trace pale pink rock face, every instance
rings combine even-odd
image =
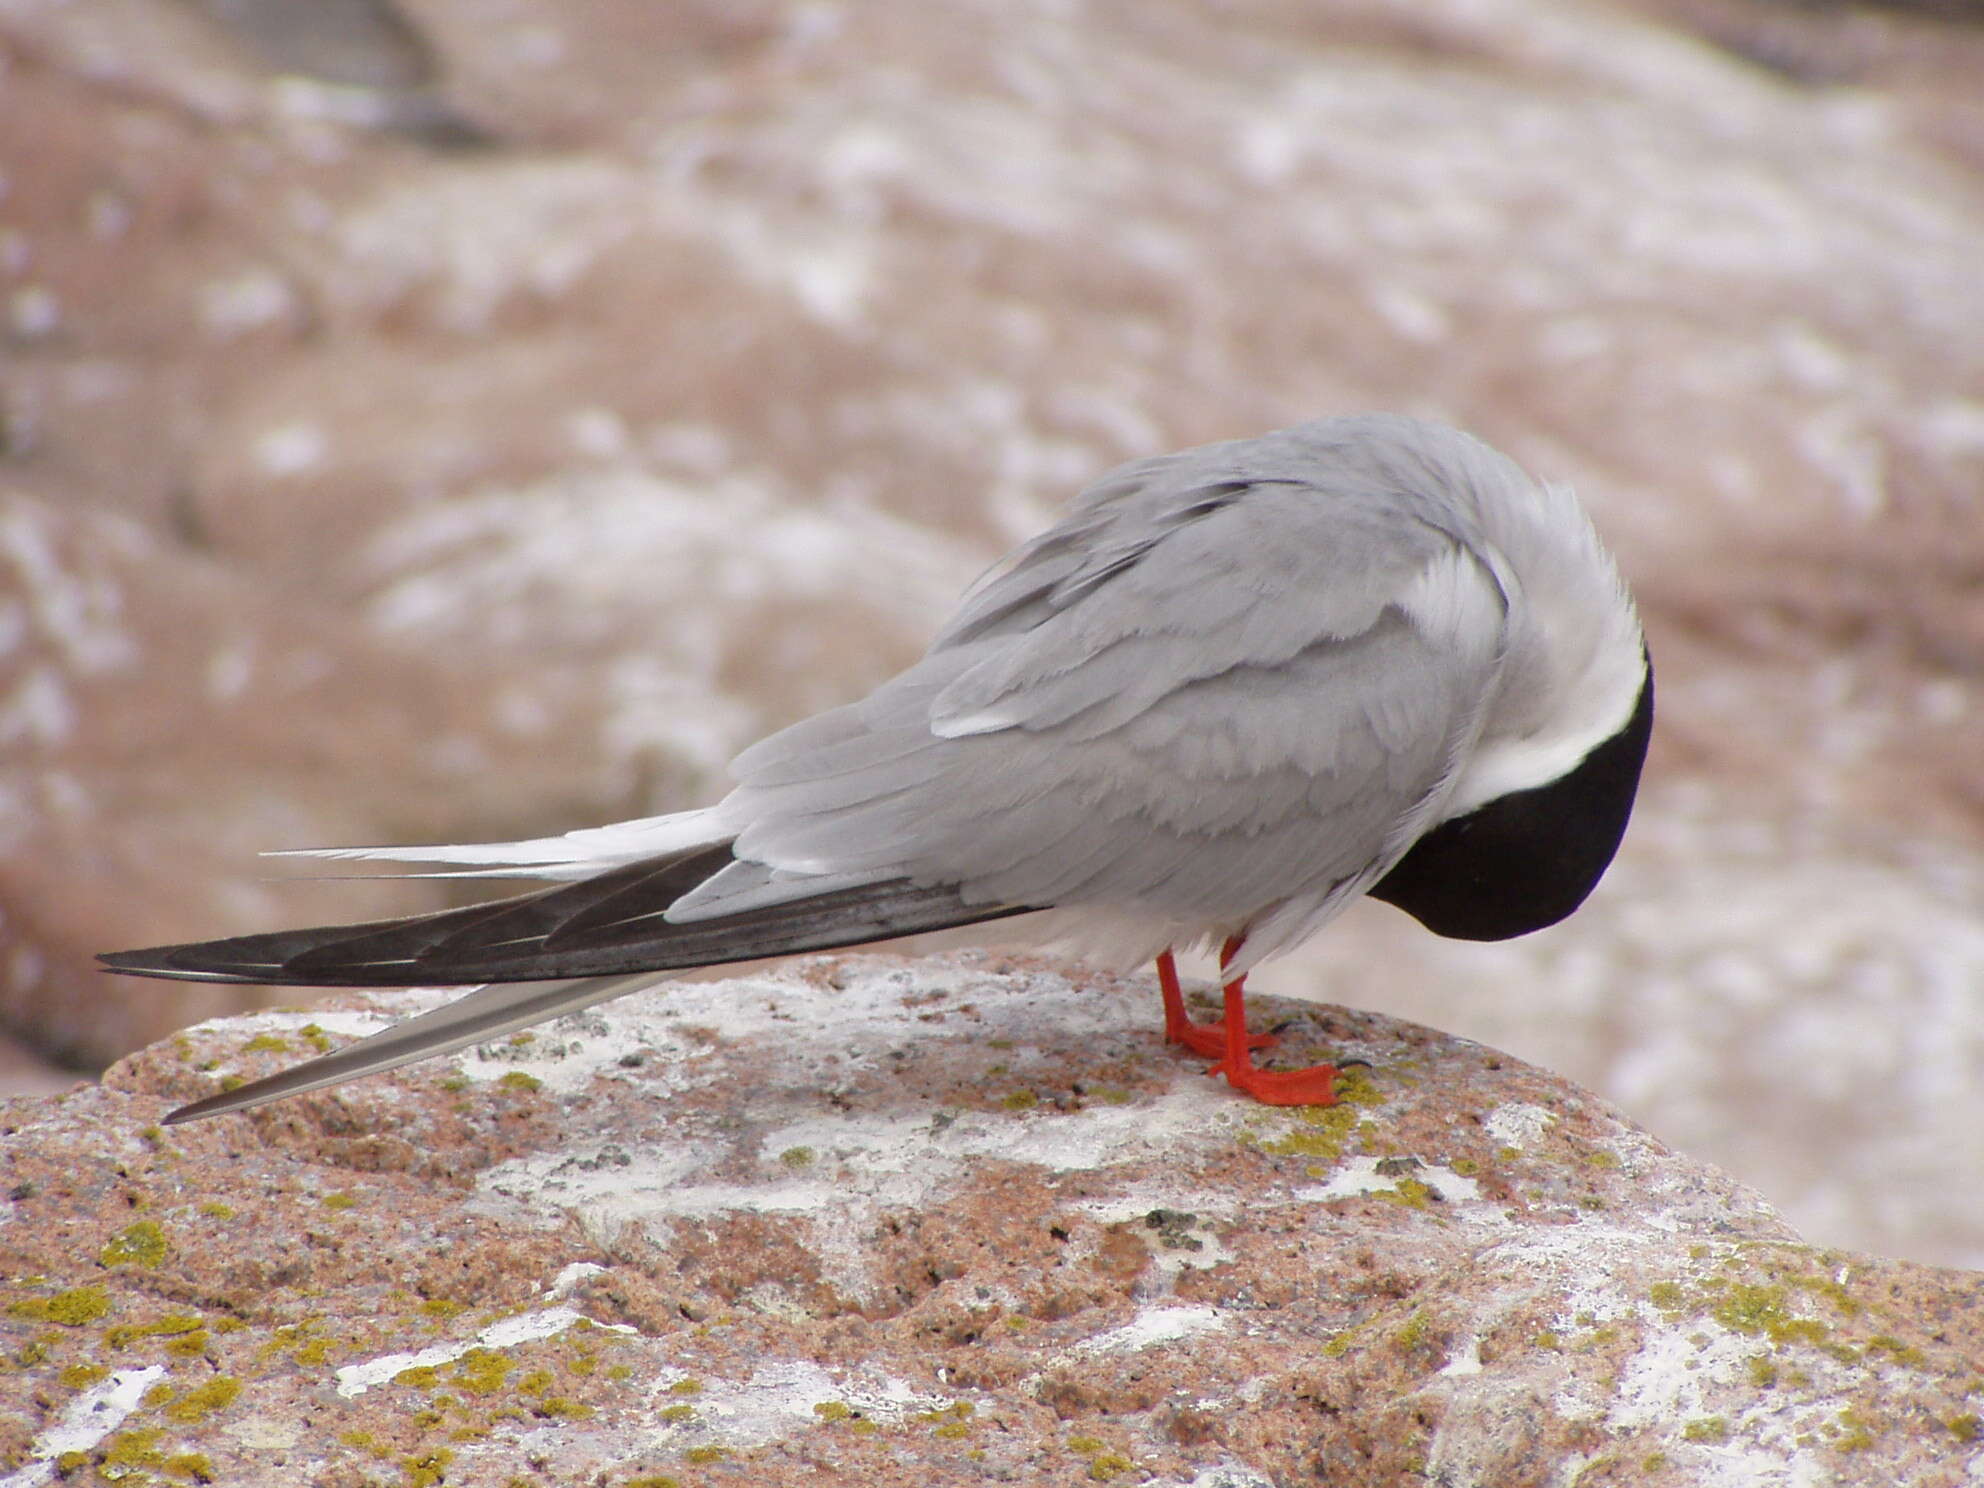
[[[972,573],[1115,461],[1357,408],[1401,408],[1471,426],[1535,471],[1576,484],[1640,594],[1663,693],[1649,784],[1621,859],[1590,905],[1562,927],[1503,947],[1443,944],[1375,905],[1255,979],[1257,989],[1379,1008],[1491,1041],[1605,1093],[1679,1145],[1756,1183],[1813,1238],[1892,1255],[1984,1263],[1984,929],[1977,491],[1984,486],[1984,211],[1975,92],[1984,39],[1923,15],[1838,16],[1739,4],[1223,5],[801,7],[431,0],[333,34],[282,30],[334,7],[264,8],[246,32],[176,0],[62,6],[1,2],[0,401],[0,1008],[38,1046],[94,1065],[255,994],[119,985],[90,968],[92,951],[435,905],[432,890],[272,883],[257,850],[318,843],[515,837],[712,800],[731,751],[798,714],[853,696],[914,656]]]
[[[1416,1482],[1685,1484],[1791,1482],[1962,1484],[1982,1465],[1974,1390],[1984,1319],[1976,1276],[1808,1246],[1751,1190],[1665,1146],[1588,1093],[1491,1049],[1377,1015],[1264,998],[1287,1060],[1348,1060],[1345,1104],[1308,1113],[1251,1104],[1156,1038],[1148,979],[1073,976],[1040,961],[980,953],[932,958],[820,957],[771,974],[650,991],[456,1058],[166,1132],[152,1124],[175,1103],[355,1036],[432,994],[370,997],[204,1025],[120,1062],[101,1087],[8,1105],[3,1273],[0,1468],[43,1482],[55,1459],[209,1475],[217,1482],[357,1483],[431,1468],[450,1482],[697,1482],[933,1484]]]

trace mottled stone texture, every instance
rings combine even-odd
[[[166,1130],[154,1124],[173,1103],[375,1027],[390,996],[205,1025],[122,1061],[102,1086],[5,1108],[0,1482],[147,1480],[278,1483],[845,1484],[1480,1485],[1961,1485],[1980,1480],[1984,1293],[1976,1276],[1809,1247],[1742,1185],[1669,1149],[1588,1094],[1491,1049],[1375,1015],[1264,998],[1256,1026],[1281,1025],[1281,1057],[1344,1060],[1348,1100],[1332,1110],[1272,1110],[1241,1100],[1159,1043],[1154,986],[975,953],[922,960],[825,957],[764,977],[666,986],[469,1055],[235,1117]]]

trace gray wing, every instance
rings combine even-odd
[[[1066,520],[980,584],[922,662],[860,703],[812,718],[756,745],[735,762],[740,786],[724,808],[742,826],[734,865],[678,901],[669,918],[685,922],[801,892],[806,885],[895,877],[956,885],[966,903],[1111,906],[1213,927],[1245,925],[1291,901],[1316,902],[1361,890],[1411,843],[1478,728],[1502,652],[1508,601],[1494,563],[1441,516],[1388,484],[1238,470],[1214,447],[1127,468],[1090,491]]]

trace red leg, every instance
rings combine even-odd
[[[1186,1010],[1173,952],[1168,949],[1158,956],[1156,965],[1164,1002],[1166,1039],[1204,1057],[1215,1058],[1225,1054],[1227,1047],[1226,1032],[1221,1023],[1200,1024],[1193,1021]],[[1273,1035],[1250,1035],[1247,1041],[1249,1047],[1268,1047],[1276,1041]]]
[[[1250,1048],[1256,1041],[1245,1033],[1244,975],[1224,983],[1224,1057],[1207,1071],[1210,1075],[1224,1074],[1231,1086],[1268,1105],[1333,1105],[1338,1100],[1334,1092],[1335,1066],[1324,1064],[1291,1071],[1270,1071],[1254,1068]],[[1243,940],[1237,935],[1226,942],[1221,951],[1222,973],[1230,965]]]

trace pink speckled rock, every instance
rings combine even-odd
[[[1102,1481],[1224,1488],[1304,1483],[1555,1485],[1975,1483],[1984,1308],[1978,1277],[1806,1247],[1751,1191],[1656,1142],[1588,1094],[1489,1049],[1378,1016],[1263,999],[1259,1022],[1284,1022],[1284,1054],[1352,1060],[1344,1105],[1285,1111],[1246,1103],[1158,1041],[1155,987],[976,953],[927,959],[817,958],[769,975],[660,988],[470,1055],[168,1133],[151,1124],[173,1103],[360,1032],[431,993],[209,1024],[125,1060],[100,1088],[6,1107],[5,1371],[0,1386],[0,1467],[9,1485],[129,1468],[227,1482],[1074,1484]]]

